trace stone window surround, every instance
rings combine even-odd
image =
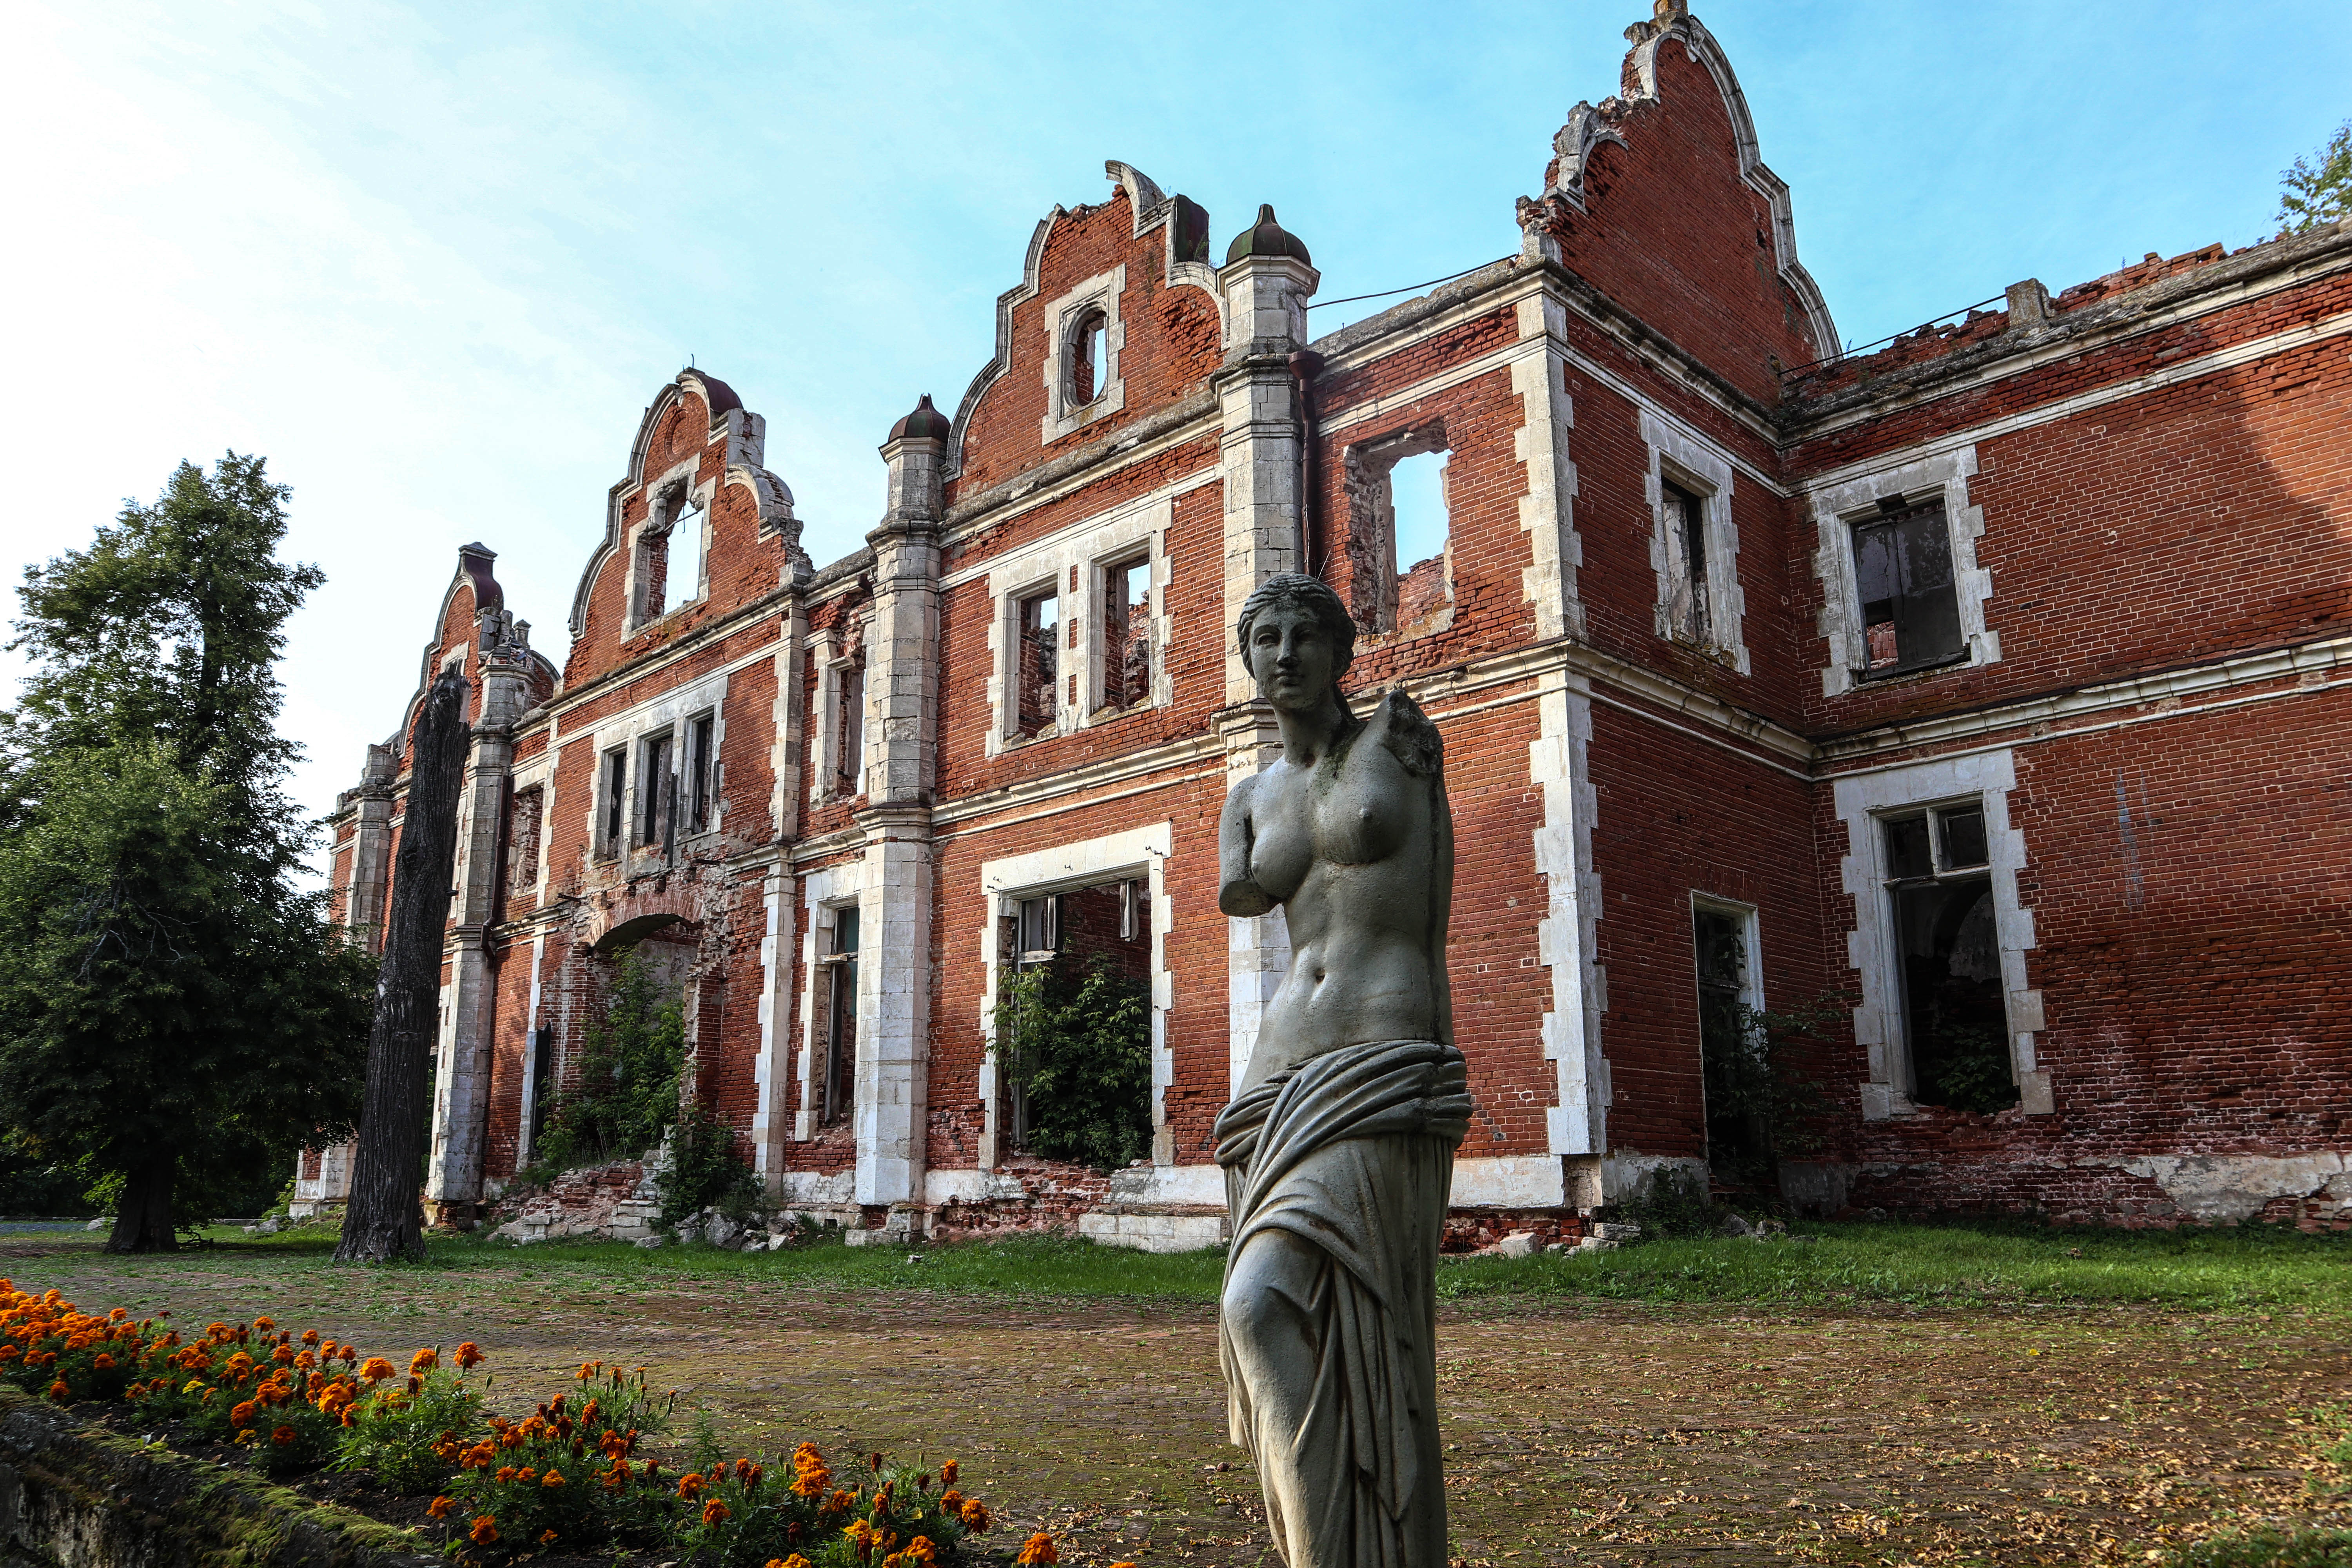
[[[629,531],[625,590],[627,611],[622,635],[632,636],[701,601],[708,578],[710,529],[719,481],[696,481],[701,460],[699,454],[678,463],[640,488],[647,499],[647,517]],[[665,598],[671,601],[659,615],[648,616],[643,612],[646,585],[639,574],[645,547],[654,538],[667,536],[682,500],[698,502],[705,519],[705,541],[695,595],[689,598],[675,599],[674,585],[666,579]]]
[[[1454,450],[1442,415],[1348,442],[1342,455],[1344,483],[1349,494],[1350,555],[1358,540],[1357,489],[1373,481],[1365,471],[1375,473],[1380,490],[1370,515],[1360,520],[1367,525],[1364,544],[1387,552],[1391,600],[1401,595],[1404,577],[1412,563],[1404,560],[1395,537],[1395,514],[1391,483],[1394,467],[1412,457],[1434,455],[1444,458],[1449,468]],[[1412,629],[1394,624],[1380,628],[1367,627],[1359,620],[1358,653],[1450,630],[1456,609],[1454,545],[1451,497],[1440,499],[1447,515],[1446,540],[1443,554],[1445,592],[1444,607],[1425,624]],[[1391,617],[1402,606],[1393,602],[1385,606]],[[1349,610],[1360,615],[1351,590]]]
[[[2024,954],[2036,945],[2033,911],[2019,903],[2017,879],[2026,861],[2023,834],[2010,826],[2009,795],[2016,787],[2014,752],[2005,748],[1843,775],[1832,784],[1835,811],[1848,830],[1848,851],[1840,863],[1843,889],[1854,899],[1853,924],[1848,934],[1849,966],[1859,973],[1863,1002],[1853,1011],[1855,1039],[1867,1052],[1868,1078],[1860,1087],[1861,1114],[1866,1122],[1906,1116],[1918,1110],[1907,1093],[1910,1074],[1904,1039],[1897,935],[1886,884],[1883,820],[1922,807],[1980,801],[1984,808],[1996,929],[2014,1075],[2027,1115],[2049,1114],[2054,1109],[2049,1073],[2038,1066],[2034,1037],[2045,1027],[2042,993],[2029,987]]]
[[[1691,901],[1694,911],[1704,910],[1732,917],[1739,922],[1743,945],[1742,1000],[1751,1010],[1761,1012],[1765,1006],[1760,954],[1760,926],[1759,907],[1746,901],[1692,889]]]
[[[1731,507],[1735,470],[1728,456],[1694,434],[1671,424],[1645,407],[1640,414],[1640,435],[1647,448],[1645,498],[1654,524],[1650,556],[1658,581],[1654,626],[1660,637],[1676,637],[1668,615],[1674,584],[1669,581],[1670,551],[1664,485],[1670,480],[1702,500],[1709,621],[1708,650],[1725,658],[1739,674],[1752,674],[1751,658],[1743,638],[1744,596],[1738,572],[1738,536]]]
[[[1151,1105],[1154,1166],[1173,1165],[1175,1150],[1166,1132],[1166,1091],[1172,1080],[1173,1056],[1167,1040],[1167,1020],[1174,991],[1166,954],[1166,941],[1172,920],[1172,901],[1166,892],[1164,868],[1172,845],[1172,824],[1163,821],[1126,831],[983,862],[979,874],[983,912],[979,936],[983,984],[978,1017],[984,1050],[978,1088],[985,1116],[978,1163],[983,1172],[1000,1164],[998,1069],[993,1037],[1000,956],[998,949],[1001,918],[1014,911],[1021,899],[1079,889],[1126,878],[1147,880],[1151,936]]]
[[[551,749],[517,765],[511,770],[509,788],[512,797],[536,788],[541,792],[539,841],[536,864],[530,888],[535,901],[543,901],[550,858],[550,825],[553,822],[558,795],[554,752]]]
[[[992,668],[988,684],[991,721],[983,752],[988,756],[1172,702],[1172,679],[1165,656],[1171,636],[1168,595],[1171,581],[1166,536],[1173,516],[1173,499],[1162,497],[1125,504],[1080,530],[1061,531],[1008,554],[989,569],[987,590],[993,605],[991,637]],[[1150,632],[1154,660],[1149,699],[1118,710],[1101,709],[1104,671],[1099,624],[1108,566],[1132,558],[1139,549],[1149,552],[1151,575]],[[1056,724],[1031,739],[1019,737],[1017,693],[1021,603],[1049,587],[1056,596],[1064,678],[1072,670],[1068,640],[1074,625],[1080,638],[1076,668],[1083,675],[1074,701],[1066,678],[1056,685]],[[1070,586],[1075,567],[1077,587]]]
[[[856,798],[864,790],[844,794],[836,787],[841,739],[839,687],[842,672],[851,662],[845,656],[843,628],[835,626],[811,634],[804,643],[816,676],[813,696],[813,731],[816,738],[814,775],[809,784],[809,798],[814,804],[831,804]],[[861,724],[861,734],[871,737],[870,714],[867,722]],[[861,757],[859,777],[863,784],[864,770]]]
[[[1126,287],[1126,265],[1122,264],[1080,283],[1045,307],[1044,320],[1047,341],[1042,367],[1047,398],[1041,431],[1041,444],[1049,445],[1124,407],[1124,384],[1118,367],[1126,336],[1118,304]],[[1075,329],[1089,310],[1099,310],[1105,317],[1104,363],[1097,367],[1096,396],[1081,405],[1070,402],[1071,374],[1074,368]]]
[[[818,1131],[814,1104],[817,1050],[831,1041],[820,1041],[818,981],[825,967],[820,961],[828,952],[837,910],[855,907],[861,910],[861,933],[869,922],[865,919],[866,860],[861,858],[803,874],[802,901],[807,916],[802,930],[801,1041],[795,1077],[799,1088],[792,1133],[795,1142],[808,1142]],[[856,1005],[863,1010],[866,989],[861,984]],[[862,1049],[868,1035],[861,1026],[857,1034]]]
[[[707,839],[720,831],[727,809],[722,763],[726,724],[725,708],[728,671],[722,670],[676,689],[601,724],[582,737],[594,756],[588,829],[592,858],[608,861],[659,849],[659,846],[640,846],[633,842],[639,819],[643,742],[664,730],[670,731],[673,773],[685,757],[687,721],[708,712],[713,716],[714,775],[710,821],[700,833],[678,836],[678,844]],[[622,813],[622,834],[619,843],[606,843],[602,829],[606,796],[605,760],[610,752],[625,748],[628,759]]]
[[[1829,644],[1829,660],[1822,671],[1822,693],[1834,698],[1863,685],[1867,654],[1853,545],[1853,524],[1879,516],[1881,500],[1899,500],[1911,506],[1941,500],[1949,532],[1956,600],[1970,667],[2000,660],[2000,633],[1988,628],[1985,605],[1993,595],[1990,574],[1978,566],[1976,542],[1986,528],[1981,509],[1969,503],[1968,481],[1979,469],[1975,446],[1970,445],[1906,462],[1891,462],[1858,478],[1810,490],[1807,498],[1816,521],[1819,546],[1812,562],[1824,595],[1817,629]],[[1905,674],[1923,674],[1958,667],[1957,663]]]

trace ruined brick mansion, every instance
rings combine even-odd
[[[878,1238],[1051,1224],[1154,1247],[1214,1243],[1223,1216],[1210,1135],[1287,956],[1283,921],[1217,912],[1215,831],[1226,785],[1276,744],[1233,643],[1242,600],[1270,574],[1311,571],[1340,593],[1361,628],[1349,689],[1410,689],[1442,729],[1459,848],[1449,966],[1477,1110],[1454,1180],[1463,1227],[1557,1226],[1759,1136],[1754,1099],[1730,1102],[1751,1009],[1829,1018],[1781,1053],[1818,1090],[1814,1137],[1778,1147],[1778,1189],[1797,1208],[1987,1209],[2130,1223],[2352,1217],[2352,225],[2144,262],[2054,293],[2029,279],[1966,318],[1844,354],[1724,50],[1675,0],[1630,36],[1617,93],[1570,112],[1500,259],[1318,339],[1310,247],[1265,211],[1214,241],[1211,214],[1117,162],[1107,200],[1046,215],[996,305],[995,352],[950,415],[923,398],[881,443],[881,518],[855,554],[814,563],[757,412],[717,375],[689,368],[653,395],[584,552],[562,668],[532,649],[481,545],[462,550],[419,670],[461,669],[476,691],[437,1059],[427,1199],[440,1220],[468,1224],[527,1162],[625,951],[647,959],[682,997],[692,1095],[728,1123],[774,1198]],[[1105,1173],[1032,1155],[991,1038],[1002,975],[1082,941],[1150,983],[1150,1160]],[[403,819],[410,708],[334,816],[333,889],[356,940],[374,940]],[[343,1152],[313,1151],[301,1170],[306,1205],[341,1195]]]

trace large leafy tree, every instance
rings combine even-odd
[[[2352,121],[2346,121],[2316,153],[2316,162],[2300,156],[2282,175],[2280,218],[2283,233],[2299,233],[2352,216]]]
[[[371,1002],[373,961],[332,938],[322,895],[294,885],[313,833],[283,789],[297,748],[276,731],[284,622],[322,574],[277,559],[287,490],[268,479],[262,458],[227,454],[210,474],[184,463],[152,506],[131,503],[90,544],[27,571],[15,643],[34,665],[16,710],[0,717],[0,1132],[51,1159],[72,1160],[119,1194],[112,1251],[163,1250],[173,1246],[175,1193],[198,1197],[227,1170],[288,1155],[310,1134],[347,1122],[356,1108]]]

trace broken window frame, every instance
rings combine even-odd
[[[639,794],[632,846],[637,848],[669,848],[675,834],[675,774],[673,764],[675,743],[671,731],[661,730],[639,738]]]
[[[831,798],[840,800],[852,799],[863,793],[863,763],[866,669],[862,657],[837,661],[832,666],[833,741],[832,776],[827,789]]]
[[[599,857],[610,858],[617,856],[625,843],[627,825],[626,786],[629,747],[620,746],[607,749],[600,758],[599,784],[603,795],[599,803]]]
[[[1074,411],[1084,409],[1097,402],[1108,390],[1109,378],[1108,374],[1109,319],[1106,307],[1098,302],[1090,302],[1071,312],[1064,355],[1066,406]]]
[[[1062,948],[1062,897],[1058,892],[1022,896],[1011,901],[1013,936],[1011,969],[1015,974],[1050,966],[1060,955]],[[1030,1106],[1019,1070],[1003,1073],[1004,1137],[1007,1148],[1025,1152],[1030,1128]],[[1017,1039],[997,1042],[999,1053],[1009,1058],[1018,1058],[1022,1043]]]
[[[502,869],[503,898],[516,901],[531,894],[538,885],[541,849],[545,826],[544,815],[545,787],[541,784],[532,784],[512,793],[508,804],[509,828],[505,847],[505,864]]]
[[[1755,905],[1694,891],[1691,898],[1696,1017],[1699,1027],[1702,1111],[1701,1124],[1711,1166],[1722,1168],[1769,1159],[1769,1135],[1750,1117],[1735,1136],[1717,1131],[1731,1119],[1708,1089],[1727,1072],[1769,1070],[1760,1056],[1761,1041],[1753,1037],[1753,1016],[1764,1012],[1765,1001],[1761,980],[1759,913]],[[1702,941],[1701,924],[1710,920],[1729,922],[1738,954],[1737,971],[1727,979],[1709,979]],[[1717,1038],[1709,1041],[1710,993],[1716,1001]],[[1710,1050],[1741,1052],[1733,1061],[1710,1060]],[[1727,1026],[1736,1034],[1727,1039],[1720,1034]]]
[[[1148,543],[1097,563],[1095,572],[1097,615],[1100,626],[1097,689],[1093,706],[1097,713],[1119,713],[1152,706],[1158,650],[1152,626],[1155,596],[1153,554]],[[1142,574],[1143,593],[1139,602],[1131,591],[1137,573]]]
[[[682,727],[685,750],[682,771],[684,818],[682,837],[709,832],[717,826],[718,744],[717,711],[708,709],[686,720]]]
[[[1666,602],[1664,607],[1667,637],[1702,647],[1718,647],[1710,588],[1713,569],[1707,513],[1715,500],[1710,489],[1662,463],[1659,475],[1661,535],[1666,549]]]
[[[1883,679],[1967,662],[1971,656],[1961,607],[1958,563],[1945,498],[1940,492],[1914,502],[1896,495],[1882,499],[1874,514],[1846,519],[1863,662],[1854,673],[1859,680]],[[1895,575],[1893,596],[1871,599],[1870,554],[1874,537],[1884,535],[1894,556],[1889,568]],[[1907,536],[1915,545],[1931,543],[1930,556],[1940,555],[1943,582],[1910,583],[1913,558],[1903,550]],[[1883,626],[1889,654],[1883,661],[1873,654],[1873,633]],[[1935,561],[1922,558],[1915,569],[1931,574]],[[1874,618],[1873,610],[1885,605],[1885,616]]]
[[[1344,487],[1348,503],[1348,536],[1345,547],[1350,568],[1350,607],[1361,632],[1370,638],[1419,636],[1450,627],[1457,601],[1455,527],[1451,469],[1455,454],[1442,419],[1349,444],[1343,455]],[[1440,499],[1445,515],[1444,542],[1437,556],[1424,558],[1439,563],[1442,594],[1422,616],[1406,620],[1402,602],[1412,563],[1401,559],[1393,489],[1393,473],[1400,462],[1431,454],[1441,458]]]
[[[1013,690],[1006,715],[1008,738],[1016,742],[1039,739],[1056,733],[1060,727],[1061,694],[1066,668],[1063,653],[1067,636],[1062,584],[1058,577],[1011,596],[1010,632],[1013,644]],[[1038,607],[1051,605],[1054,621],[1045,624]]]
[[[2007,1020],[2006,984],[1999,973],[1999,905],[1991,862],[1991,816],[1981,794],[1878,812],[1873,818],[1880,836],[1885,920],[1893,962],[1895,1033],[1901,1042],[1902,1066],[1898,1085],[1913,1105],[1945,1105],[1951,1096],[1940,1081],[1935,1100],[1922,1098],[1920,1063],[1927,1042],[1921,1038],[1920,1018],[1927,1005],[1916,996],[1906,921],[1906,896],[1927,889],[1978,889],[1994,925],[1994,974],[1984,982],[1993,986],[1998,1012],[1997,1053],[2013,1092],[2008,1103],[2016,1104],[2016,1044]],[[1916,855],[1898,846],[1897,833],[1916,824],[1922,830]],[[1961,921],[1972,913],[1976,900],[1972,900]]]
[[[862,927],[860,904],[854,901],[830,907],[832,919],[827,938],[828,951],[816,960],[826,978],[824,998],[824,1069],[817,1087],[822,1099],[818,1121],[824,1125],[839,1125],[854,1109],[857,1022],[857,998]]]

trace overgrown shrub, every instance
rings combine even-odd
[[[1003,975],[993,1020],[1001,1069],[1027,1103],[1029,1152],[1112,1170],[1148,1155],[1150,1148],[1150,1015],[1149,984],[1119,973],[1107,958],[1097,956],[1082,973],[1062,963]]]
[[[589,1025],[577,1083],[561,1095],[538,1142],[535,1163],[542,1172],[552,1173],[638,1157],[659,1143],[678,1114],[678,1092],[684,1053],[682,1000],[666,988],[643,957],[632,952],[617,964],[604,1017]]]
[[[740,1220],[753,1211],[763,1194],[756,1173],[737,1152],[732,1129],[698,1104],[679,1115],[669,1142],[667,1163],[656,1179],[661,1225],[671,1227],[708,1207],[716,1207],[731,1218]]]
[[[1850,998],[1826,994],[1801,1007],[1778,1012],[1738,1005],[1704,1035],[1702,1057],[1711,1165],[1728,1185],[1768,1191],[1777,1186],[1777,1163],[1820,1151],[1828,1100],[1816,1080],[1796,1063],[1805,1048],[1832,1038],[1832,1028],[1850,1003]]]

